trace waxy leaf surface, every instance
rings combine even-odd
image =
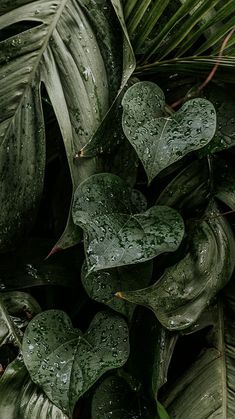
[[[171,115],[164,113],[165,104],[165,100],[163,92],[158,86],[151,82],[139,82],[128,89],[122,101],[123,111],[123,129],[126,136],[135,149],[144,167],[150,183],[159,172],[179,160],[187,154],[203,147],[213,138],[216,128],[216,114],[214,106],[209,101],[200,98],[189,100],[182,106],[180,110]]]
[[[147,261],[147,262],[135,265],[120,267],[107,270],[103,270],[96,272],[87,273],[87,266],[84,264],[81,277],[83,285],[89,297],[108,306],[116,311],[121,313],[131,319],[135,307],[126,301],[117,299],[115,296],[116,292],[121,289],[125,290],[136,289],[149,285],[152,275],[152,270],[153,266],[152,261]]]
[[[102,374],[111,369],[121,367],[127,360],[129,353],[128,330],[126,323],[120,316],[105,312],[101,312],[96,315],[91,323],[87,332],[83,335],[78,329],[74,329],[70,320],[64,312],[57,310],[49,310],[37,315],[30,323],[25,331],[22,348],[24,360],[26,366],[33,381],[42,387],[44,392],[53,403],[71,417],[76,402],[95,382]]]
[[[133,204],[131,198],[131,190],[123,180],[114,175],[104,173],[92,176],[81,184],[77,189],[75,194],[73,208],[73,217],[74,223],[80,225],[84,230],[86,234],[86,254],[88,271],[104,269],[142,262],[151,259],[164,252],[171,252],[177,249],[184,235],[184,224],[182,218],[175,210],[165,206],[155,206],[140,214],[133,214]]]
[[[33,383],[22,360],[22,359],[17,358],[8,366],[0,380],[0,392],[1,396],[0,401],[0,418],[23,419],[33,419],[37,418],[44,419],[50,419],[54,418],[59,419],[68,419],[68,416],[66,415],[50,401],[41,389]]]
[[[204,221],[193,222],[189,240],[189,250],[185,257],[176,264],[166,269],[163,275],[156,283],[145,289],[120,293],[116,295],[136,304],[140,304],[148,307],[153,310],[160,322],[167,328],[171,330],[177,330],[184,329],[195,323],[202,312],[219,291],[219,290],[225,286],[231,277],[234,267],[235,242],[232,230],[224,217],[220,216],[216,207],[208,209]]]

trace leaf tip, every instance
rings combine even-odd
[[[54,246],[47,256],[46,255],[45,260],[50,259],[48,258],[55,254],[63,250],[62,248],[58,246]]]

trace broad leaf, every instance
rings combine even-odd
[[[131,304],[123,300],[119,300],[115,297],[115,293],[120,289],[127,290],[133,290],[147,286],[150,282],[152,275],[152,262],[150,261],[141,264],[122,267],[107,270],[103,270],[99,272],[93,272],[89,274],[87,272],[87,267],[85,263],[83,266],[81,277],[83,285],[89,297],[108,306],[118,312],[124,314],[127,318],[131,318],[135,307]]]
[[[184,329],[195,323],[202,312],[219,291],[229,280],[233,272],[235,260],[234,262],[235,243],[233,234],[231,229],[224,217],[219,214],[215,207],[209,207],[204,221],[200,221],[192,222],[192,229],[189,239],[189,250],[184,258],[174,265],[166,269],[163,275],[156,283],[149,287],[141,290],[117,293],[118,297],[124,298],[136,304],[140,304],[148,307],[153,310],[160,322],[166,327],[171,330],[177,330]]]
[[[93,397],[92,404],[92,419],[134,419],[158,419],[157,410],[155,403],[146,398],[130,387],[130,386],[124,378],[117,375],[111,375],[104,380],[97,388]]]
[[[93,271],[142,262],[153,258],[161,253],[175,251],[178,247],[184,235],[184,224],[182,219],[178,213],[174,210],[165,206],[152,207],[145,212],[140,214],[132,214],[131,190],[123,180],[116,176],[106,173],[92,176],[81,184],[77,189],[75,194],[73,208],[73,216],[74,222],[82,227],[87,235],[86,255],[87,259],[88,271]]]
[[[53,418],[60,419],[68,419],[68,417],[48,399],[46,395],[32,382],[22,360],[18,358],[10,364],[7,368],[0,380],[0,392],[1,396],[0,401],[0,411],[1,418],[18,419],[33,419],[37,418],[44,419],[49,419]]]
[[[152,82],[140,82],[128,89],[122,101],[123,111],[123,129],[126,136],[133,146],[142,162],[148,177],[149,183],[159,173],[164,169],[180,159],[190,152],[197,150],[208,144],[215,134],[216,126],[216,115],[214,107],[208,100],[198,98],[190,100],[184,104],[179,111],[170,116],[166,116],[164,113],[165,100],[164,95],[160,88]]]
[[[76,402],[82,394],[87,391],[102,374],[111,369],[121,367],[126,361],[129,354],[128,329],[124,320],[119,316],[106,312],[98,313],[92,321],[88,330],[84,335],[78,329],[74,329],[70,320],[64,312],[56,310],[50,310],[37,315],[30,323],[27,328],[24,335],[22,348],[24,361],[33,381],[42,387],[45,393],[54,404],[60,408],[71,417]]]
[[[224,297],[220,298],[214,309],[214,330],[208,335],[208,342],[211,348],[203,352],[199,358],[176,382],[164,397],[163,401],[171,417],[178,419],[193,419],[196,417],[203,419],[210,418],[233,418],[235,415],[235,401],[234,358],[235,354],[234,333],[235,301],[234,282],[229,285]]]
[[[98,170],[99,165],[96,159],[88,159],[77,162],[75,156],[90,139],[100,124],[116,96],[134,69],[133,55],[128,41],[119,0],[94,2],[90,0],[83,1],[77,0],[18,0],[16,6],[5,0],[0,5],[0,27],[7,30],[16,24],[19,32],[1,42],[0,78],[1,110],[0,130],[1,144],[1,178],[0,199],[2,204],[1,229],[1,248],[5,249],[16,233],[20,233],[33,215],[42,191],[45,158],[44,123],[41,104],[41,82],[44,83],[60,127],[65,147],[74,188],[83,180]],[[73,225],[71,217],[69,218],[66,231],[56,246],[67,247],[77,242],[81,236],[81,231]]]

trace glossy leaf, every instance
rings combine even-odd
[[[24,361],[33,381],[42,387],[44,392],[55,405],[60,408],[71,417],[76,402],[94,383],[105,372],[111,369],[121,367],[126,361],[129,354],[128,329],[124,320],[119,316],[106,312],[98,313],[91,323],[87,332],[83,334],[77,329],[73,328],[70,320],[64,312],[56,310],[50,310],[37,315],[30,323],[27,328],[24,335],[22,348]]]
[[[203,352],[199,358],[175,383],[164,397],[163,402],[169,412],[170,416],[179,419],[191,419],[198,417],[205,419],[209,417],[217,418],[233,418],[235,414],[235,405],[234,356],[235,352],[234,335],[235,298],[234,287],[234,283],[230,284],[226,292],[226,295],[219,299],[218,304],[215,305],[214,312],[213,330],[208,334],[208,343],[210,348]]]
[[[182,219],[176,211],[170,208],[164,206],[152,207],[145,212],[140,214],[132,214],[131,190],[124,181],[116,176],[103,173],[105,174],[94,175],[84,182],[77,188],[74,199],[73,212],[73,216],[74,222],[82,227],[85,231],[87,235],[87,241],[86,251],[88,270],[89,272],[109,268],[142,262],[153,258],[161,253],[175,251],[178,247],[184,235],[184,224]]]
[[[0,198],[2,205],[2,214],[0,222],[1,238],[1,249],[5,249],[13,241],[15,234],[21,234],[32,221],[42,192],[45,160],[44,122],[41,103],[41,83],[43,82],[51,102],[62,134],[74,189],[83,180],[98,170],[99,165],[96,159],[88,159],[78,163],[75,158],[80,149],[87,143],[97,129],[119,91],[123,86],[134,69],[133,54],[129,43],[119,0],[102,0],[98,2],[74,0],[27,0],[17,1],[15,8],[8,0],[4,0],[1,5],[0,28],[6,31],[14,25],[22,26],[22,31],[6,39],[1,42],[1,67],[0,71],[1,115],[0,125],[1,147],[1,179]],[[66,230],[56,247],[67,247],[77,242],[81,236],[81,230],[73,225],[71,217],[69,217]],[[27,26],[22,25],[27,21]]]
[[[222,288],[227,284],[233,272],[235,260],[234,262],[235,243],[233,234],[229,225],[223,216],[220,216],[215,207],[209,207],[204,221],[193,222],[192,229],[189,239],[189,250],[184,258],[174,265],[166,269],[163,275],[156,283],[149,287],[141,290],[117,293],[117,296],[128,300],[136,304],[140,304],[148,307],[153,310],[160,322],[166,327],[171,330],[177,330],[184,329],[195,323],[202,312],[219,291]]]
[[[156,205],[166,205],[174,208],[178,210],[188,211],[192,214],[190,210],[197,209],[208,201],[210,188],[209,181],[209,171],[208,162],[204,160],[196,160],[183,168],[163,190],[157,199]]]
[[[87,273],[87,267],[85,263],[82,270],[81,278],[83,285],[89,297],[101,303],[105,304],[116,311],[124,315],[130,319],[131,318],[135,307],[131,304],[123,300],[119,300],[115,297],[115,293],[120,289],[126,290],[135,289],[146,286],[150,283],[152,272],[152,262],[149,261],[141,264],[115,268],[108,270],[104,270],[97,272]]]
[[[33,419],[37,418],[44,419],[49,419],[53,418],[60,419],[68,419],[68,417],[48,399],[41,389],[32,382],[22,360],[18,358],[9,365],[0,380],[0,392],[1,396],[0,401],[0,410],[2,418],[17,419]]]
[[[131,388],[125,379],[117,375],[111,375],[104,380],[97,388],[93,397],[92,404],[92,419],[134,419],[158,419],[156,408],[152,402]]]
[[[234,116],[235,112],[235,100],[230,90],[225,90],[227,89],[217,86],[213,85],[207,88],[205,92],[205,96],[214,104],[216,110],[217,116],[217,125],[215,135],[211,142],[204,148],[199,153],[203,155],[210,154],[231,148],[235,145],[235,120]]]
[[[215,134],[216,126],[216,115],[214,107],[208,100],[198,98],[190,100],[185,103],[179,111],[170,116],[164,113],[165,100],[163,92],[158,86],[151,82],[140,82],[128,89],[122,101],[123,111],[123,129],[126,136],[133,146],[142,162],[148,177],[149,183],[159,173],[164,169],[180,159],[190,152],[197,150],[208,144]]]
[[[132,326],[130,332],[130,355],[126,366],[126,370],[141,383],[148,393],[156,400],[158,399],[160,388],[167,382],[168,370],[170,363],[178,337],[178,335],[169,331],[160,324],[153,312],[142,307],[135,311],[132,321]]]

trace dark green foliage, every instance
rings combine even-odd
[[[235,143],[234,86],[228,84],[234,82],[235,0],[124,0],[2,0],[0,6],[0,273],[0,419],[198,419],[235,417],[235,344],[234,335],[235,313],[234,280],[235,248],[235,180],[234,157]]]

